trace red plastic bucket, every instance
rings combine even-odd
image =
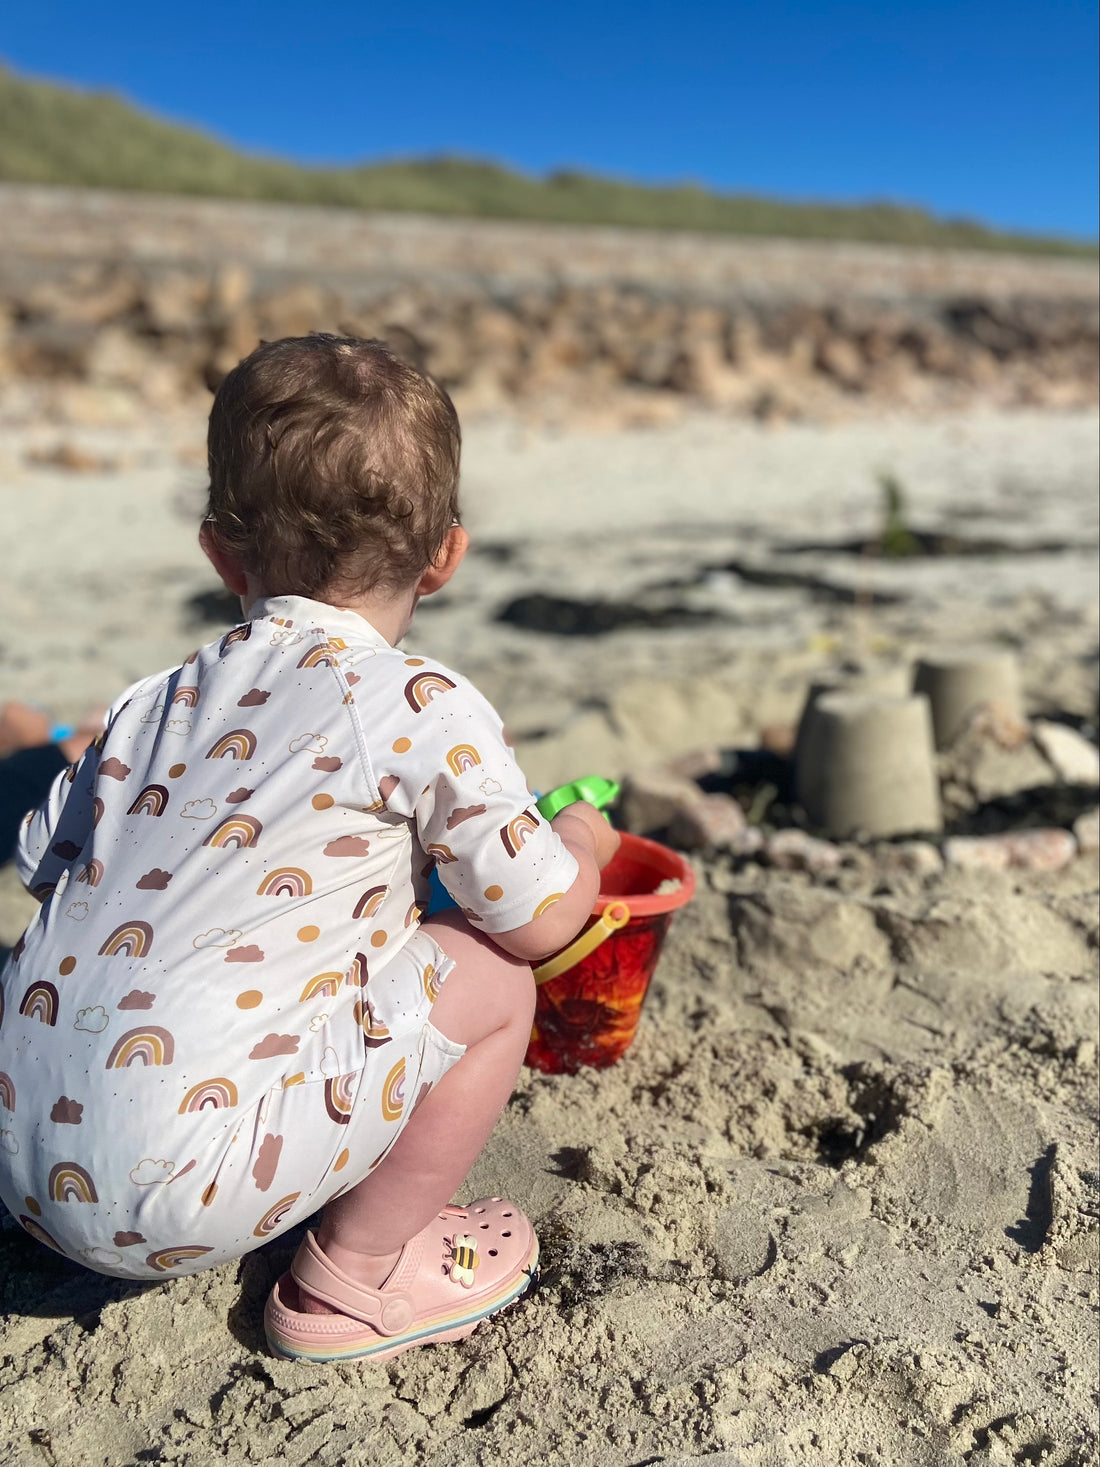
[[[616,1062],[634,1040],[644,998],[675,910],[689,902],[696,886],[693,869],[683,857],[661,844],[624,832],[618,853],[601,874],[601,889],[590,920],[571,945],[535,968],[537,992],[533,1031],[525,1062],[548,1073],[573,1073],[583,1065],[606,1067]],[[680,885],[659,894],[657,889],[667,881]]]

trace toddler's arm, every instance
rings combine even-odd
[[[537,961],[563,948],[577,935],[590,915],[599,892],[601,870],[613,858],[620,844],[620,836],[591,805],[581,801],[563,809],[551,822],[552,828],[577,862],[578,874],[573,884],[561,899],[534,920],[512,930],[488,934],[495,943],[509,953],[526,961]]]

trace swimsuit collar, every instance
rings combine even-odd
[[[327,632],[347,631],[359,641],[365,640],[380,648],[390,648],[391,644],[377,628],[358,612],[294,595],[261,597],[253,603],[247,612],[249,620],[276,619],[287,625],[318,627]]]

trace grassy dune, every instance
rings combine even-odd
[[[113,95],[82,91],[20,76],[0,67],[0,180],[264,200],[384,210],[761,235],[1095,256],[1095,246],[1076,241],[996,232],[971,221],[938,219],[921,210],[880,203],[855,206],[786,203],[766,198],[713,193],[694,186],[650,187],[573,172],[533,178],[490,163],[443,157],[342,168],[306,167],[237,150],[196,129],[166,123]]]

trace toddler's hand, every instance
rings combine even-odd
[[[595,862],[601,871],[615,857],[621,842],[620,835],[593,806],[582,800],[565,807],[550,823],[558,834],[566,839],[571,821],[575,832],[577,823],[582,825],[591,840]]]

